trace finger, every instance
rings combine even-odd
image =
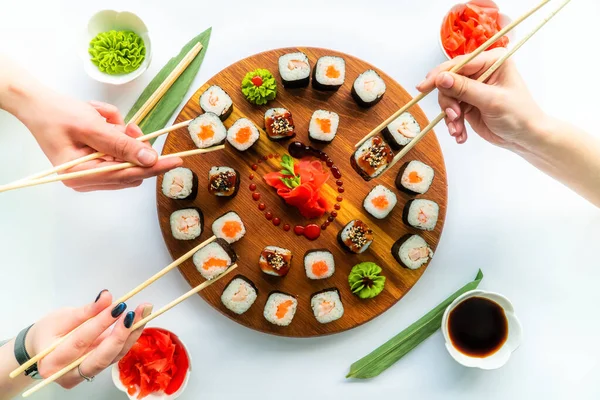
[[[461,102],[465,102],[483,110],[491,107],[498,95],[498,88],[476,81],[464,76],[448,72],[444,72],[437,76],[435,83],[437,88],[444,96],[451,97]]]
[[[467,140],[467,133],[465,129],[461,134],[461,135],[456,138],[456,140],[458,144],[462,144],[466,142]]]
[[[120,133],[119,131],[109,124],[105,124],[94,129],[91,133],[84,138],[85,144],[103,153],[113,156],[118,159],[124,160],[145,167],[153,166],[158,160],[158,155],[155,150],[143,143],[125,134]]]
[[[117,107],[111,104],[106,103],[98,101],[90,101],[89,104],[96,109],[101,116],[105,118],[107,122],[112,124],[119,125],[124,125],[124,120]]]
[[[143,131],[139,127],[138,125],[131,123],[126,126],[125,130],[125,134],[135,139],[144,135]]]
[[[121,351],[115,358],[112,363],[119,361],[131,348],[137,341],[145,328],[145,324],[131,333]],[[146,304],[139,306],[136,310],[136,317],[134,321],[134,325],[151,314],[153,307],[151,304]]]
[[[78,308],[73,308],[68,314],[71,318],[63,318],[57,319],[56,323],[61,325],[58,330],[65,334],[78,327],[90,319],[93,318],[112,304],[112,294],[107,290],[105,289],[98,293],[94,302],[90,303]]]
[[[454,121],[458,119],[462,113],[461,106],[459,102],[455,99],[451,97],[447,96],[440,92],[438,95],[438,102],[442,110],[446,113],[446,117],[448,121]]]
[[[73,188],[76,192],[84,193],[98,191],[110,191],[126,189],[130,188],[139,187],[143,183],[142,179],[131,183],[125,184],[105,184],[85,186]]]

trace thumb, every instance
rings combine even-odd
[[[485,84],[458,74],[447,72],[443,72],[436,77],[435,85],[441,93],[447,96],[469,104],[484,110],[491,105],[493,100],[497,95],[496,88],[490,85]]]
[[[107,124],[105,126],[95,131],[86,138],[85,144],[101,152],[112,156],[118,159],[127,161],[145,167],[153,166],[157,162],[158,158],[156,151],[149,146],[133,138],[126,134],[119,131],[114,127]]]

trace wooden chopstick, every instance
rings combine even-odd
[[[116,171],[140,166],[129,162],[125,162],[108,166],[85,170],[69,173],[32,180],[26,181],[19,181],[8,185],[0,186],[0,193],[12,190],[35,186],[42,184],[79,178],[92,175],[103,173]],[[176,157],[186,157],[210,152],[223,149],[225,145],[219,145],[204,149],[197,149],[164,155],[159,156],[158,160]]]
[[[531,31],[521,40],[509,50],[482,74],[477,80],[479,82],[484,82],[509,58],[519,49],[536,33],[561,10],[572,0],[565,0],[557,9],[553,11],[545,18]],[[417,143],[441,121],[446,117],[445,111],[442,111],[417,135],[397,154],[395,156],[384,172],[390,169],[412,149]]]
[[[233,264],[219,276],[209,281],[205,281],[192,289],[183,295],[172,301],[157,311],[139,321],[130,328],[132,332],[173,308],[177,305],[211,285],[232,271],[237,268],[237,264]],[[22,394],[22,397],[27,397],[53,382],[78,366],[88,357],[90,353],[88,353],[73,362],[50,376]]]
[[[125,302],[162,277],[167,273],[180,265],[194,255],[199,250],[210,243],[216,240],[216,236],[213,236],[201,243],[158,272],[147,280],[113,302],[112,307],[122,302]],[[54,350],[59,345],[76,329],[54,342],[48,347],[34,356],[29,360],[11,372],[9,375],[12,379],[23,373],[27,369]]]
[[[448,71],[450,72],[457,72],[463,67],[484,51],[491,45],[509,32],[542,7],[551,0],[543,0],[543,1],[521,16],[506,26],[471,53],[468,54],[464,59]],[[371,132],[361,139],[354,147],[357,148],[369,139],[377,134],[398,117],[433,91],[434,90],[420,93],[410,101],[371,131]]]
[[[160,86],[156,90],[148,99],[144,104],[127,123],[132,123],[139,124],[169,89],[173,84],[186,69],[203,48],[202,44],[199,41],[186,55],[169,75],[166,80],[162,82]]]

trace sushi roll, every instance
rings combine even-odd
[[[289,139],[295,136],[295,128],[291,112],[284,108],[271,108],[266,111],[264,117],[264,122],[265,130],[269,139],[275,141],[280,140]]]
[[[266,274],[276,276],[285,276],[289,271],[291,266],[292,254],[290,250],[275,246],[266,246],[260,254],[259,265],[262,271]]]
[[[329,251],[325,249],[313,249],[308,251],[307,251],[304,257],[304,264],[307,277],[313,280],[323,279],[331,277],[335,271],[335,264],[333,254]]]
[[[397,201],[397,195],[383,185],[377,185],[368,193],[364,200],[363,205],[366,211],[374,217],[378,219],[382,219],[386,218],[396,205]]]
[[[345,61],[343,58],[335,56],[323,56],[318,59],[313,71],[312,87],[318,90],[329,91],[336,91],[342,86],[345,80]]]
[[[368,181],[380,175],[393,160],[394,154],[391,148],[381,136],[377,135],[369,139],[358,148],[352,155],[350,161],[353,168],[364,180]]]
[[[411,194],[423,194],[427,192],[433,181],[435,173],[432,167],[418,160],[413,160],[403,165],[400,170],[396,178],[395,183],[397,188]]]
[[[193,173],[189,168],[178,167],[165,173],[162,183],[162,192],[166,197],[177,200],[193,200],[196,198],[198,190],[198,179],[195,173]]]
[[[199,103],[202,110],[206,113],[210,112],[216,114],[220,119],[222,121],[226,120],[231,114],[233,110],[233,103],[231,98],[221,87],[214,85],[208,88],[200,97]]]
[[[365,223],[357,219],[349,222],[338,234],[338,240],[344,248],[353,253],[359,254],[365,252],[369,247],[373,241],[374,237],[373,232]]]
[[[418,235],[405,235],[393,244],[391,252],[394,258],[403,266],[410,269],[417,269],[426,264],[430,260],[433,255],[433,252],[424,239]]]
[[[420,126],[414,117],[409,112],[405,112],[394,120],[382,130],[382,134],[385,139],[395,150],[399,150],[406,145],[421,132]]]
[[[215,220],[212,225],[213,234],[217,237],[225,240],[231,244],[241,239],[245,235],[246,231],[245,227],[239,215],[233,211],[229,211]]]
[[[327,143],[332,141],[336,135],[339,123],[339,115],[334,112],[323,110],[316,110],[312,115],[309,126],[309,138],[314,141]]]
[[[173,237],[178,240],[192,240],[200,236],[203,230],[204,220],[202,211],[197,208],[188,208],[173,212],[170,217],[170,224]]]
[[[419,229],[430,231],[435,228],[437,222],[439,211],[439,205],[433,201],[424,199],[412,199],[405,206],[403,214],[403,220],[406,224]]]
[[[338,289],[334,288],[328,289],[313,294],[311,298],[311,307],[315,317],[319,323],[324,324],[340,319],[344,313],[344,309]]]
[[[369,69],[358,76],[353,84],[351,92],[353,98],[360,107],[368,108],[374,105],[380,101],[385,93],[386,89],[385,83],[378,73],[371,69]]]
[[[283,326],[288,326],[292,321],[296,312],[298,303],[297,299],[293,295],[275,291],[270,294],[265,305],[263,314],[266,320],[274,325]]]
[[[238,151],[246,151],[251,147],[259,140],[260,134],[256,126],[247,118],[240,118],[228,129],[226,137],[227,141]]]
[[[192,259],[196,268],[205,279],[210,280],[215,278],[227,270],[230,266],[236,262],[237,256],[231,246],[224,239],[217,239],[195,252]]]
[[[239,315],[245,313],[255,302],[258,294],[258,290],[251,280],[241,275],[236,275],[229,283],[224,290],[221,296],[221,301],[226,308]]]
[[[233,168],[226,166],[214,166],[209,170],[208,181],[208,192],[219,197],[232,197],[237,194],[240,184],[240,180],[239,173]]]
[[[221,144],[226,140],[227,130],[217,115],[209,112],[204,114],[203,114],[192,120],[188,126],[189,133],[195,145],[199,148],[206,148]]]
[[[278,61],[279,71],[284,88],[294,88],[307,87],[310,79],[310,65],[308,57],[302,52],[295,52],[293,53],[288,53],[281,56]]]

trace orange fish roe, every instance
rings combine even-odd
[[[378,197],[374,197],[371,202],[372,202],[373,206],[379,209],[385,209],[389,204],[389,202],[386,196],[376,196]]]
[[[293,300],[286,300],[278,305],[277,307],[276,316],[279,320],[280,319],[284,318],[290,308],[293,304]]]
[[[408,175],[408,179],[410,183],[418,183],[422,182],[423,179],[422,178],[416,171],[411,171]]]
[[[316,276],[321,277],[319,276],[323,276],[328,272],[329,268],[326,262],[322,261],[318,261],[312,264],[312,273]]]
[[[319,126],[322,132],[325,133],[331,133],[331,121],[330,119],[326,119],[316,118],[316,122]]]
[[[198,138],[202,140],[207,140],[213,137],[215,133],[211,125],[203,125],[200,127],[200,131],[198,134]]]
[[[242,231],[242,227],[239,221],[226,221],[223,225],[222,229],[222,233],[227,237],[229,238],[233,238]]]
[[[203,265],[203,269],[208,270],[215,267],[226,267],[228,266],[228,262],[226,260],[213,257],[211,257],[205,261]]]
[[[238,143],[243,144],[249,141],[252,131],[249,126],[245,126],[238,130],[235,138]]]
[[[329,65],[326,70],[326,71],[325,75],[329,78],[339,78],[340,76],[340,71],[336,69],[334,65]]]

